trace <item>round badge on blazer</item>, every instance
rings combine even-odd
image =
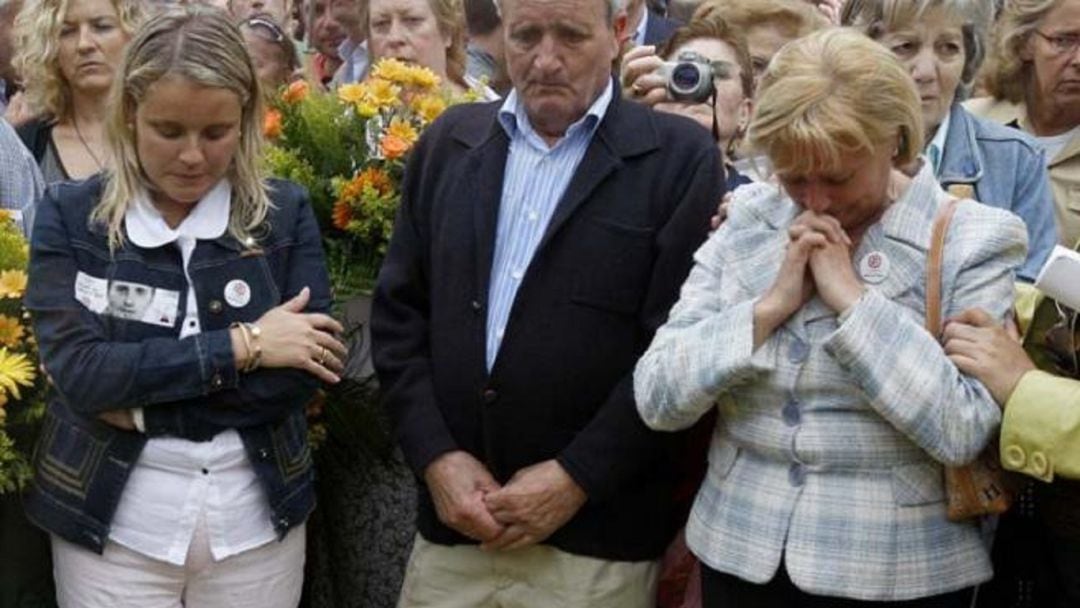
[[[244,281],[239,279],[234,279],[227,283],[224,290],[224,296],[227,303],[234,308],[242,308],[250,302],[251,296],[250,286]]]
[[[890,262],[887,256],[883,252],[877,251],[872,251],[866,255],[860,260],[859,267],[859,273],[863,280],[868,283],[875,284],[881,283],[888,275],[890,268]]]

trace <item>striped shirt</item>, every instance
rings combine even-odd
[[[28,222],[24,223],[24,219],[32,219],[32,207],[44,192],[44,183],[38,165],[31,154],[24,146],[13,128],[4,120],[0,118],[0,208],[10,211],[18,224],[28,235],[30,226]]]
[[[510,138],[510,143],[499,210],[488,301],[486,360],[489,372],[493,367],[517,292],[557,205],[582,159],[613,96],[613,86],[610,81],[602,94],[598,97],[583,117],[568,127],[564,136],[551,148],[533,129],[517,91],[513,89],[502,105],[498,119]]]

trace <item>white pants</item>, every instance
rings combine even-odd
[[[305,554],[305,528],[303,524],[291,530],[283,541],[270,543],[216,562],[212,559],[204,522],[199,522],[184,567],[155,560],[112,542],[107,543],[102,556],[52,535],[52,548],[58,605],[62,608],[247,608],[295,608],[300,600]]]
[[[659,566],[657,561],[628,562],[610,561],[570,554],[546,545],[538,545],[502,552],[486,552],[473,545],[444,546],[432,543],[417,534],[409,561],[398,608],[651,608],[655,605]]]

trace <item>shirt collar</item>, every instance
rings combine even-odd
[[[169,227],[160,213],[150,200],[149,194],[143,189],[136,195],[134,203],[129,206],[125,214],[125,226],[128,238],[137,246],[145,248],[156,248],[175,241],[182,235],[193,239],[209,240],[218,238],[224,234],[228,226],[231,203],[231,184],[226,178],[216,184],[203,198],[198,201],[185,219],[174,229]]]
[[[926,153],[933,165],[934,174],[939,174],[941,167],[945,145],[951,121],[951,112],[945,113],[945,115],[936,132],[934,137],[927,146]]]
[[[339,57],[342,61],[352,61],[358,59],[366,58],[367,54],[367,41],[363,40],[358,42],[354,41],[348,35],[338,47],[337,50]]]
[[[647,25],[650,15],[649,16],[650,11],[647,7],[643,12],[642,17],[635,31],[633,39],[634,43],[639,46],[644,45]]]
[[[510,91],[500,108],[498,119],[501,125],[511,139],[519,135],[529,139],[543,141],[533,129],[525,110],[523,101],[515,88]],[[592,136],[606,113],[613,98],[613,81],[609,79],[606,87],[589,108],[583,116],[568,127],[561,141],[583,129],[588,130],[588,137]],[[550,148],[545,144],[544,148]]]

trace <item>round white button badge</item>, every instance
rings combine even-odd
[[[859,273],[863,280],[868,283],[875,284],[881,283],[888,275],[890,267],[890,262],[887,256],[883,253],[879,251],[873,251],[864,256],[859,263]]]
[[[250,286],[244,281],[239,279],[234,279],[227,283],[224,290],[224,298],[229,305],[235,308],[242,308],[250,302],[251,296]]]

